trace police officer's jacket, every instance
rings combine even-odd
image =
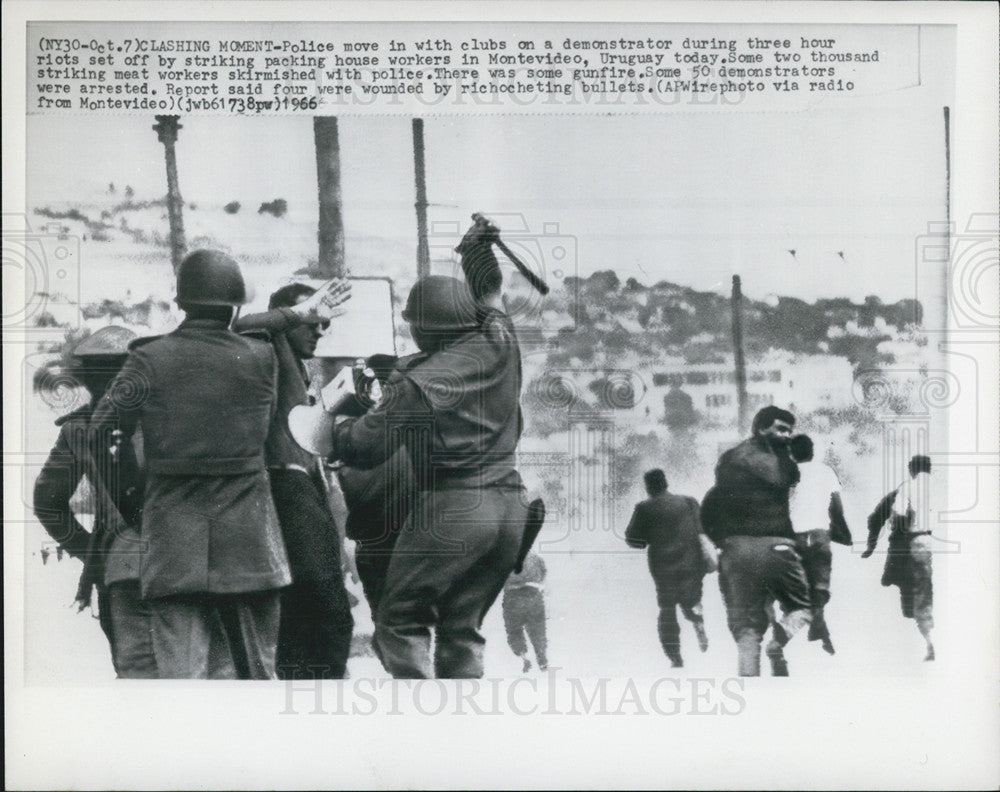
[[[92,407],[88,404],[56,420],[59,432],[56,442],[35,482],[33,497],[35,513],[48,534],[70,555],[85,561],[84,575],[94,583],[109,584],[138,578],[138,536],[133,527],[139,525],[142,509],[143,474],[131,443],[124,443],[117,448],[116,458],[112,459],[108,447],[90,455],[103,480],[97,482],[88,482],[92,488],[96,484],[104,489],[126,526],[114,534],[106,530],[107,512],[95,502],[94,536],[79,523],[70,506],[71,498],[86,474],[85,454],[90,453],[86,446]]]
[[[334,457],[355,468],[372,468],[388,459],[403,444],[408,450],[418,488],[425,490],[520,484],[515,469],[515,454],[521,431],[520,397],[521,381],[520,355],[512,323],[505,313],[490,309],[480,328],[465,334],[435,352],[417,355],[396,369],[385,386],[383,398],[378,407],[358,419],[346,419],[334,428]]]
[[[270,344],[232,333],[223,321],[190,318],[168,335],[134,344],[128,360],[94,413],[91,431],[94,442],[108,443],[108,433],[117,427],[127,439],[139,424],[143,430],[147,475],[141,533],[148,548],[141,560],[140,575],[144,598],[199,592],[230,594],[278,588],[290,583],[289,567],[272,501],[264,460],[264,447],[276,400],[276,361]]]

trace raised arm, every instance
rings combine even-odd
[[[344,314],[345,310],[341,306],[351,298],[351,283],[343,279],[333,279],[322,286],[306,299],[299,303],[290,307],[279,307],[262,312],[239,317],[233,325],[235,332],[245,332],[253,330],[263,330],[273,334],[283,333],[303,324],[321,324]]]

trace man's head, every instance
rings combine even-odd
[[[795,416],[788,411],[773,405],[768,405],[757,412],[752,423],[752,436],[763,438],[773,445],[778,446],[787,446],[792,434],[795,422]]]
[[[216,250],[196,250],[185,257],[178,268],[175,300],[180,308],[186,312],[189,318],[217,320],[231,322],[235,309],[249,301],[250,297],[240,269],[236,261],[226,254]]]
[[[810,461],[814,458],[814,445],[812,439],[807,435],[801,434],[792,437],[789,443],[789,450],[793,459],[798,463],[802,463]]]
[[[909,462],[908,467],[911,477],[915,477],[921,473],[925,473],[929,474],[931,471],[931,461],[929,457],[925,455],[914,455]]]
[[[323,331],[330,325],[328,321],[317,323],[302,323],[284,334],[297,357],[301,359],[311,359],[314,355],[318,341]],[[304,301],[313,295],[316,290],[307,284],[299,283],[293,283],[279,289],[270,296],[268,308],[272,310],[283,307],[291,307]]]
[[[96,331],[79,342],[73,350],[74,365],[72,372],[85,386],[95,401],[101,397],[122,367],[128,354],[128,345],[138,336],[129,329],[118,326],[107,326]]]
[[[664,471],[661,469],[654,469],[647,471],[644,475],[644,482],[647,493],[652,497],[663,493],[667,491],[668,485]]]
[[[402,317],[409,323],[413,338],[421,352],[433,352],[458,337],[478,328],[480,324],[480,315],[468,286],[463,282],[451,277],[431,275],[420,279],[411,289]]]

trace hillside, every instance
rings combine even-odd
[[[510,268],[506,270],[508,299],[524,351],[526,445],[559,443],[571,425],[612,419],[617,427],[614,444],[623,489],[637,467],[654,458],[676,457],[677,465],[689,469],[708,462],[717,445],[737,438],[729,296],[665,281],[647,284],[630,277],[624,284],[610,268],[552,283],[552,292],[543,300]],[[884,305],[875,295],[858,304],[846,299],[801,300],[777,296],[764,301],[743,299],[743,322],[752,406],[773,402],[796,408],[803,426],[842,434],[857,455],[873,452],[871,430],[882,411],[910,411],[924,362],[920,304],[910,299]],[[44,359],[34,376],[37,385],[61,365],[73,344],[92,329],[110,322],[128,325],[142,335],[167,331],[177,323],[163,199],[146,200],[110,187],[76,203],[38,207],[30,219],[33,230],[50,243],[55,239],[78,250],[77,269],[43,296],[32,323],[52,330],[37,347]],[[278,196],[259,205],[185,205],[184,218],[189,248],[211,246],[231,251],[258,292],[248,311],[262,308],[273,288],[305,275],[315,262],[316,230],[312,209],[290,205]],[[413,241],[403,235],[345,240],[351,273],[393,277],[397,304],[404,298],[415,275]],[[432,239],[432,271],[456,272],[452,239]],[[878,403],[870,401],[865,378],[902,363],[909,374],[880,387]],[[400,353],[413,352],[405,324],[396,316]]]

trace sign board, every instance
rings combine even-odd
[[[343,315],[332,320],[328,329],[319,340],[315,353],[316,358],[366,358],[375,354],[396,355],[396,350],[393,311],[393,301],[392,280],[387,278],[352,278],[347,279],[351,282],[351,298],[340,307],[345,311]]]

